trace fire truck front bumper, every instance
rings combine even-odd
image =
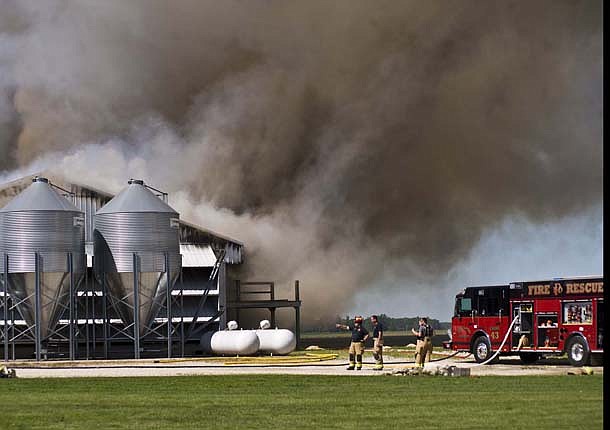
[[[452,341],[450,340],[447,341],[444,341],[442,342],[444,350],[445,349],[452,350]]]

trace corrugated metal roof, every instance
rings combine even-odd
[[[41,182],[37,181],[32,183],[29,187],[15,197],[6,205],[0,211],[4,213],[11,212],[34,211],[53,211],[82,212],[64,197],[59,194],[46,182]]]
[[[156,196],[147,188],[141,184],[136,182],[132,182],[118,194],[109,202],[96,212],[99,214],[137,212],[172,213],[178,215],[176,211]]]
[[[186,244],[180,244],[180,252],[182,255],[182,267],[213,267],[215,264],[217,259],[211,247],[206,245]]]
[[[225,249],[224,261],[228,264],[241,264],[243,261],[243,243],[193,224],[179,220],[180,232],[180,241],[184,244],[196,244],[206,246],[210,246],[214,249]]]
[[[237,245],[241,246],[245,245],[240,241],[232,238],[203,227],[199,225],[194,224],[181,219],[178,224],[186,229],[191,229],[196,232],[202,234],[208,235],[229,242],[231,242]]]

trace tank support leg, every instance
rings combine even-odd
[[[73,257],[73,253],[68,253],[68,264],[70,280],[69,301],[69,354],[70,360],[75,360],[74,342],[75,344],[74,335],[74,288]]]
[[[139,360],[140,356],[140,328],[139,313],[140,309],[139,300],[139,277],[138,256],[134,252],[133,257],[133,276],[134,282],[133,289],[134,299],[133,297],[134,309],[134,327],[133,331],[134,337],[134,358]]]
[[[8,270],[9,258],[8,254],[4,254],[4,258],[3,289],[3,319],[4,323],[3,328],[4,357],[4,361],[7,362],[9,357],[9,344],[8,311],[8,284],[9,280],[8,275]]]
[[[181,337],[180,342],[181,353],[181,357],[184,358],[185,350],[185,336],[184,313],[184,298],[183,293],[184,289],[183,278],[183,273],[181,268],[180,270],[180,307],[181,323],[180,321],[181,326],[180,337]]]
[[[296,348],[299,349],[301,344],[301,324],[300,305],[295,307],[295,333],[297,345]],[[300,284],[299,280],[295,280],[295,301],[300,303]]]
[[[172,288],[171,283],[170,266],[169,257],[168,253],[165,253],[165,260],[166,280],[167,284],[166,291],[166,300],[167,322],[167,358],[171,358],[172,352],[172,322],[171,301],[172,295],[171,297]]]
[[[104,319],[103,327],[104,349],[104,358],[108,360],[108,339],[109,331],[108,308],[108,294],[106,278],[106,274],[105,271],[102,275],[102,290],[103,298],[102,296],[103,305],[102,303],[103,315],[103,321]]]
[[[41,310],[40,295],[41,291],[40,284],[40,256],[36,251],[35,256],[35,351],[36,361],[40,361],[41,357]]]

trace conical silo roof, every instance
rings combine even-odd
[[[29,187],[24,190],[0,210],[0,254],[7,257],[0,260],[0,272],[8,271],[8,289],[17,309],[29,326],[35,325],[37,301],[40,303],[40,332],[43,340],[54,330],[61,315],[68,306],[70,277],[68,258],[72,255],[72,269],[76,277],[74,281],[78,283],[86,268],[83,217],[83,212],[53,189],[46,178],[37,177]]]
[[[31,211],[54,211],[81,212],[78,208],[65,198],[52,189],[46,178],[34,178],[32,184],[26,189],[10,201],[7,205],[0,209],[0,213]]]
[[[125,324],[133,324],[138,316],[140,335],[147,335],[152,321],[165,298],[167,289],[171,288],[179,274],[181,262],[178,224],[174,221],[179,218],[179,214],[156,195],[140,180],[129,180],[129,185],[95,214],[95,270],[98,275],[105,274],[110,300]],[[138,302],[136,306],[133,282],[137,279]]]
[[[125,188],[97,212],[97,214],[124,213],[144,212],[161,213],[168,213],[179,214],[175,210],[150,191],[141,180],[130,180],[129,185]]]

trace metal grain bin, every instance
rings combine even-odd
[[[134,322],[134,254],[137,254],[138,294],[140,335],[145,335],[164,301],[167,288],[166,266],[165,262],[166,254],[169,260],[170,284],[173,285],[180,271],[181,261],[179,242],[178,213],[148,189],[141,180],[129,180],[128,186],[97,212],[95,216],[94,244],[95,270],[98,279],[105,281],[111,295],[111,301],[126,325]]]
[[[31,327],[35,322],[36,262],[35,254],[39,253],[40,293],[40,332],[42,341],[54,329],[69,300],[69,290],[70,282],[68,256],[72,252],[73,268],[76,284],[85,272],[84,214],[65,198],[54,190],[47,179],[39,177],[34,179],[32,184],[0,210],[0,272],[5,273],[5,256],[8,256],[9,292],[18,303],[18,308],[23,317]]]

